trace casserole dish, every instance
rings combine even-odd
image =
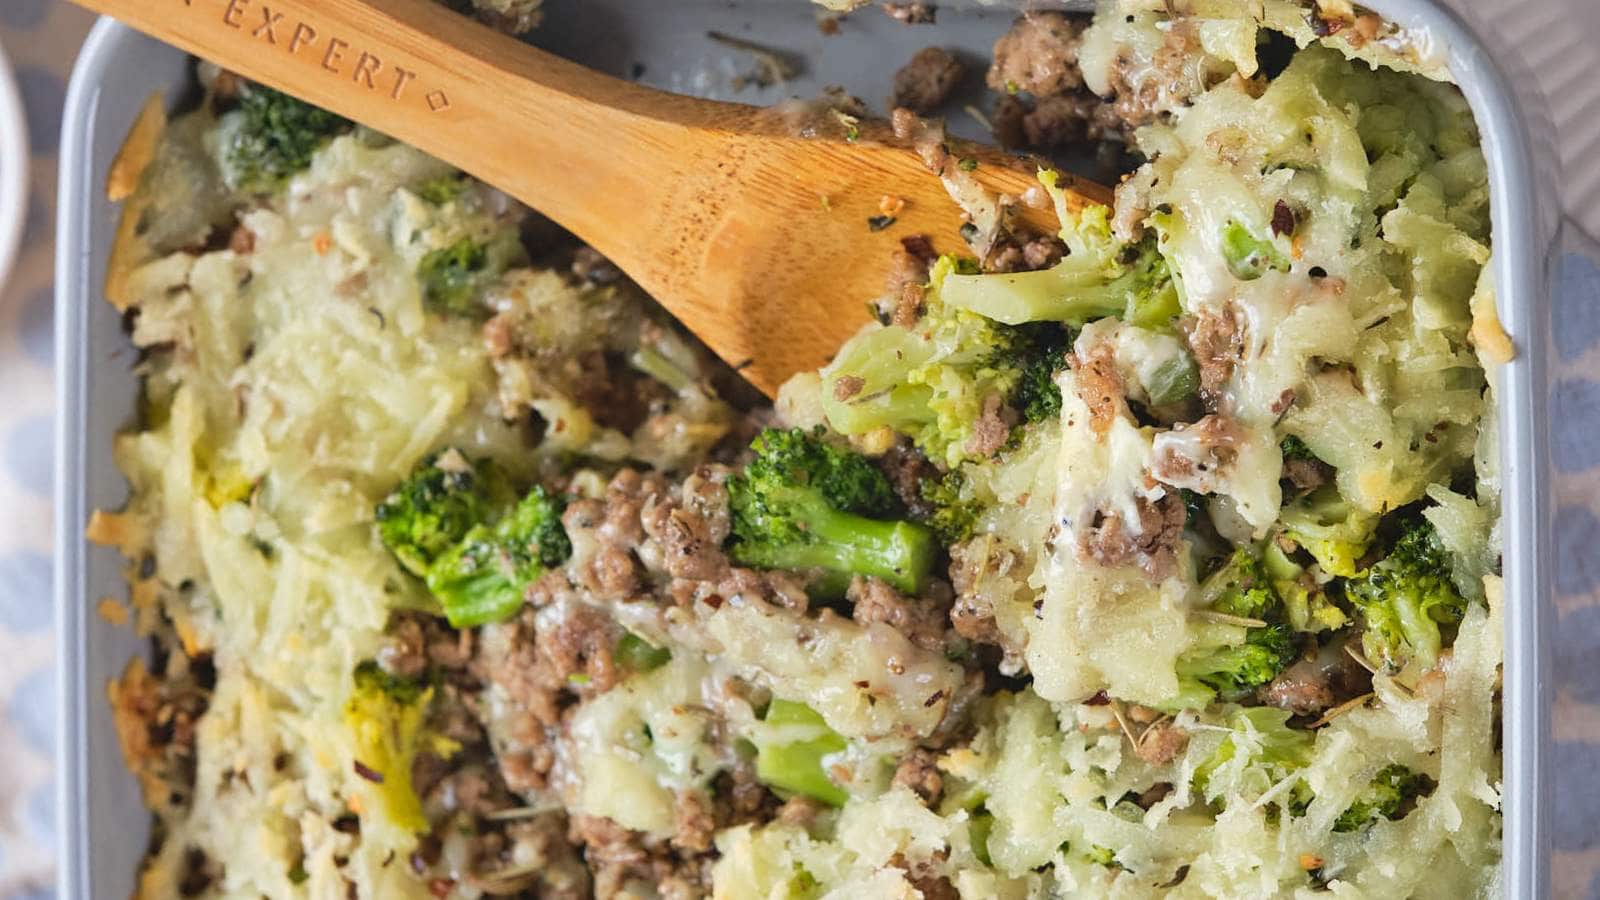
[[[98,297],[117,211],[101,197],[105,170],[138,106],[151,91],[166,90],[170,100],[187,85],[182,55],[104,22],[89,41],[72,86],[64,140],[58,294],[61,383],[57,598],[62,630],[62,893],[67,896],[126,896],[147,818],[121,765],[100,689],[140,644],[89,612],[94,600],[120,591],[119,562],[109,551],[89,550],[80,536],[89,509],[117,507],[124,488],[110,461],[110,437],[131,415],[135,380],[126,377],[135,357],[119,331],[118,317]],[[1518,343],[1518,358],[1501,372],[1507,592],[1505,696],[1505,889],[1514,896],[1535,896],[1545,891],[1542,758],[1548,732],[1544,609],[1547,537],[1544,341],[1546,249],[1553,246],[1554,212],[1532,174],[1534,153],[1509,83],[1459,22],[1420,2],[1394,2],[1379,10],[1402,24],[1425,30],[1449,58],[1479,119],[1491,172],[1501,317]],[[789,6],[753,6],[734,14],[769,24],[760,34],[777,44],[801,47],[818,40],[809,10]],[[650,72],[649,53],[670,48],[671,29],[650,27],[645,13],[633,27],[654,37],[630,44],[639,54],[621,65]],[[674,69],[675,56],[664,54],[660,84],[688,89],[716,83],[715,71]],[[1006,16],[971,15],[974,47],[999,30]],[[830,81],[857,74],[863,86],[885,84],[870,71],[818,66]],[[708,4],[704,21],[726,25],[726,11],[713,18]],[[803,95],[818,85],[792,82],[788,88]],[[563,31],[545,35],[546,43],[560,43]],[[596,60],[616,68],[618,60]]]

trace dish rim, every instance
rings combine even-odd
[[[1474,110],[1489,167],[1498,309],[1508,332],[1515,337],[1518,357],[1498,370],[1497,412],[1501,435],[1505,600],[1504,634],[1502,887],[1508,896],[1535,897],[1549,894],[1549,712],[1551,695],[1549,637],[1550,560],[1539,553],[1550,551],[1549,457],[1547,372],[1549,264],[1556,246],[1547,197],[1536,190],[1534,147],[1510,77],[1461,19],[1434,0],[1374,0],[1370,5],[1390,20],[1426,30],[1447,48],[1451,71]],[[56,261],[57,455],[56,459],[55,592],[59,668],[57,777],[58,885],[63,897],[83,897],[92,853],[87,833],[91,781],[86,740],[101,686],[88,684],[85,664],[91,598],[86,593],[87,544],[82,535],[88,512],[84,433],[90,383],[115,362],[89,359],[88,303],[100,303],[102,273],[88,271],[92,257],[88,219],[102,173],[93,171],[97,89],[118,61],[117,53],[136,32],[103,17],[93,28],[74,67],[66,101],[61,146]]]

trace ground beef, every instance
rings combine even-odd
[[[1084,141],[1088,135],[1088,124],[1099,105],[1098,99],[1077,93],[1042,98],[1036,101],[1034,107],[1024,115],[1021,121],[1025,146],[1041,149],[1069,146]]]
[[[857,576],[852,579],[845,598],[853,605],[852,618],[863,626],[881,622],[901,633],[913,644],[923,649],[936,652],[943,650],[947,643],[946,624],[950,604],[948,591],[931,590],[923,598],[907,598],[880,579]],[[944,593],[944,603],[935,598]]]
[[[1161,766],[1170,762],[1181,754],[1186,749],[1189,739],[1188,732],[1171,721],[1158,721],[1141,734],[1135,747],[1135,753],[1144,761],[1153,766]]]
[[[796,794],[785,800],[778,810],[775,818],[780,823],[809,830],[823,811],[821,803],[805,795]]]
[[[706,581],[724,577],[729,572],[729,563],[721,548],[728,537],[731,526],[728,495],[724,484],[729,471],[726,467],[707,464],[700,467],[687,478],[678,491],[653,494],[641,512],[643,530],[660,548],[662,569],[673,578]]]
[[[1008,94],[1025,91],[1039,97],[1054,95],[1078,89],[1084,83],[1077,64],[1078,49],[1088,20],[1056,12],[1041,11],[1027,13],[1015,20],[1010,30],[994,44],[993,61],[987,75],[987,83],[994,90]]]
[[[589,694],[604,692],[614,686],[618,677],[613,652],[624,630],[606,613],[596,607],[580,603],[567,605],[540,615],[540,624],[535,635],[535,648],[550,673],[562,683],[575,686],[579,693]]]
[[[1131,53],[1121,52],[1114,61],[1111,82],[1112,98],[1096,110],[1096,121],[1104,131],[1130,136],[1135,129],[1164,119],[1205,89],[1204,74],[1197,61],[1203,56],[1195,29],[1191,23],[1176,20],[1167,31],[1163,45],[1145,66]]]
[[[926,306],[926,287],[921,282],[905,282],[895,297],[895,303],[890,316],[890,324],[907,328],[914,326],[923,316]]]
[[[915,446],[906,441],[900,441],[893,446],[877,460],[879,467],[888,478],[898,498],[914,519],[926,518],[933,511],[932,507],[922,496],[921,487],[924,480],[938,476],[937,470]]]
[[[1314,660],[1300,660],[1279,673],[1271,682],[1260,689],[1257,695],[1263,704],[1287,710],[1296,715],[1314,715],[1334,705],[1334,695],[1327,676]]]
[[[885,295],[898,301],[910,285],[920,288],[928,282],[929,260],[901,246],[893,251],[888,274],[885,283]],[[918,296],[915,300],[919,306],[922,298]]]
[[[1222,398],[1223,391],[1242,355],[1243,349],[1242,335],[1232,309],[1228,308],[1220,313],[1205,311],[1195,316],[1185,317],[1179,320],[1180,328],[1199,369],[1200,397],[1208,409],[1216,409]]]
[[[583,498],[569,504],[561,520],[574,547],[574,555],[567,568],[574,573],[579,585],[601,599],[625,600],[641,588],[642,569],[634,553],[646,536],[641,521],[641,511],[646,503],[667,493],[666,480],[656,472],[641,473],[633,469],[622,469],[611,480],[603,500]]]
[[[1109,511],[1097,512],[1088,526],[1078,532],[1078,549],[1079,559],[1090,560],[1104,567],[1115,567],[1131,563],[1136,564],[1155,581],[1162,581],[1175,570],[1187,512],[1181,497],[1175,492],[1169,492],[1153,502],[1141,498],[1136,501],[1140,520],[1136,529],[1129,529],[1120,513]]]
[[[782,802],[756,777],[753,763],[742,760],[730,769],[719,774],[711,781],[719,828],[752,822],[764,822],[783,815],[786,809],[791,817],[801,814],[789,808],[796,803],[795,798]]]
[[[1371,674],[1344,651],[1344,641],[1337,641],[1317,651],[1314,657],[1300,660],[1287,668],[1257,693],[1260,702],[1304,716],[1316,715],[1371,689]]]
[[[1154,446],[1154,459],[1151,474],[1166,484],[1207,494],[1215,491],[1222,476],[1237,458],[1239,445],[1245,438],[1245,433],[1237,421],[1223,414],[1210,414],[1192,424],[1179,424],[1170,431],[1157,436]]]
[[[973,425],[973,431],[966,446],[968,452],[978,458],[988,457],[1004,446],[1017,419],[1016,411],[1007,406],[999,394],[990,394],[984,398],[980,413]]]
[[[1085,352],[1069,354],[1067,359],[1075,374],[1074,385],[1076,393],[1089,410],[1091,430],[1097,435],[1105,436],[1125,404],[1125,388],[1115,362],[1113,346],[1108,342],[1099,342]]]
[[[945,850],[938,850],[929,859],[908,861],[903,854],[896,852],[889,861],[889,866],[900,869],[906,873],[906,880],[920,893],[923,900],[960,900],[960,894],[948,879],[938,871],[938,867],[948,858]]]
[[[881,4],[881,8],[886,15],[904,24],[932,24],[936,22],[936,5],[918,0],[893,0]]]
[[[932,114],[942,105],[964,75],[964,65],[947,50],[937,47],[927,47],[917,52],[893,77],[892,95],[889,104],[891,108],[905,108],[922,115]]]
[[[987,576],[1007,573],[1021,563],[1022,556],[1009,546],[987,535],[950,547],[950,578],[956,595],[951,611],[951,624],[957,634],[969,640],[985,644],[1004,645],[1003,638],[995,618],[995,599],[986,591]]]
[[[687,790],[678,792],[674,807],[675,824],[672,842],[678,849],[692,853],[705,853],[711,849],[716,827],[713,805],[706,795],[698,791]]]
[[[504,781],[512,791],[523,794],[544,789],[555,758],[554,735],[559,726],[565,691],[571,687],[536,647],[536,608],[526,607],[512,620],[485,627],[471,669],[488,688],[499,693],[504,702],[479,704],[484,725],[495,738],[495,751]]]
[[[690,898],[707,896],[709,884],[709,859],[698,855],[682,856],[642,834],[625,828],[608,818],[582,815],[572,818],[569,827],[569,840],[582,846],[585,860],[594,876],[594,896],[600,900],[637,895],[630,889],[633,883],[653,887],[658,896],[664,898]]]
[[[985,273],[1004,273],[1030,271],[1046,268],[1059,261],[1066,251],[1065,245],[1054,237],[1004,233],[997,237],[979,263]]]
[[[425,643],[426,639],[422,622],[416,616],[402,615],[391,622],[385,641],[375,655],[376,662],[385,672],[402,678],[420,679],[426,672],[428,662]]]
[[[1283,467],[1283,478],[1288,481],[1297,489],[1303,492],[1313,491],[1329,482],[1334,474],[1333,468],[1318,459],[1285,459]]]
[[[898,765],[893,776],[892,785],[908,787],[931,808],[936,806],[942,794],[943,784],[942,774],[938,768],[935,754],[925,749],[919,747],[907,754]]]

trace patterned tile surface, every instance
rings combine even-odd
[[[27,113],[33,157],[25,247],[9,283],[0,290],[0,383],[6,386],[6,401],[0,405],[0,760],[0,898],[53,898],[55,684],[51,602],[52,332],[52,242],[57,146],[67,74],[91,17],[59,0],[0,0],[0,42],[12,59]],[[1561,261],[1552,396],[1557,497],[1556,581],[1558,694],[1553,755],[1559,789],[1554,803],[1556,896],[1600,899],[1600,782],[1588,776],[1600,761],[1600,680],[1590,667],[1600,649],[1600,481],[1600,265],[1574,252]],[[1527,57],[1547,86],[1557,88],[1552,106],[1562,130],[1562,153],[1577,189],[1568,198],[1571,212],[1595,234],[1598,203],[1579,201],[1600,195],[1600,168],[1594,162],[1600,141],[1594,110],[1600,107],[1600,85],[1593,80],[1595,48],[1558,47],[1529,40]],[[1460,0],[1491,21],[1509,17],[1510,10],[1538,13],[1507,32],[1513,39],[1533,34],[1526,25],[1569,3],[1573,16],[1600,19],[1600,4],[1582,0]],[[1568,75],[1588,71],[1581,84]],[[1557,53],[1561,64],[1545,65]]]

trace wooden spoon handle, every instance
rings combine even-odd
[[[422,0],[84,0],[80,4],[114,17],[157,38],[255,80],[283,90],[418,147],[514,194],[530,166],[543,170],[541,201],[554,214],[581,205],[581,197],[561,197],[563,182],[576,190],[593,183],[593,162],[604,153],[589,142],[616,129],[617,117],[658,106],[664,94],[594,72],[534,48]],[[558,170],[584,163],[582,173]],[[693,114],[693,106],[673,113]]]
[[[865,301],[881,291],[884,267],[903,235],[927,234],[938,251],[963,252],[960,211],[914,151],[877,123],[841,128],[839,119],[802,109],[769,109],[683,97],[609,77],[546,53],[422,0],[77,0],[175,46],[405,141],[505,191],[559,223],[611,259],[768,394],[791,373],[815,368],[865,320]],[[978,166],[972,175],[988,189],[1016,195],[1034,185],[1034,168],[994,149],[951,143],[951,149]],[[1070,207],[1110,198],[1104,188],[1068,180]],[[1024,208],[1022,219],[1053,231],[1050,211]],[[879,208],[896,210],[889,229]]]

